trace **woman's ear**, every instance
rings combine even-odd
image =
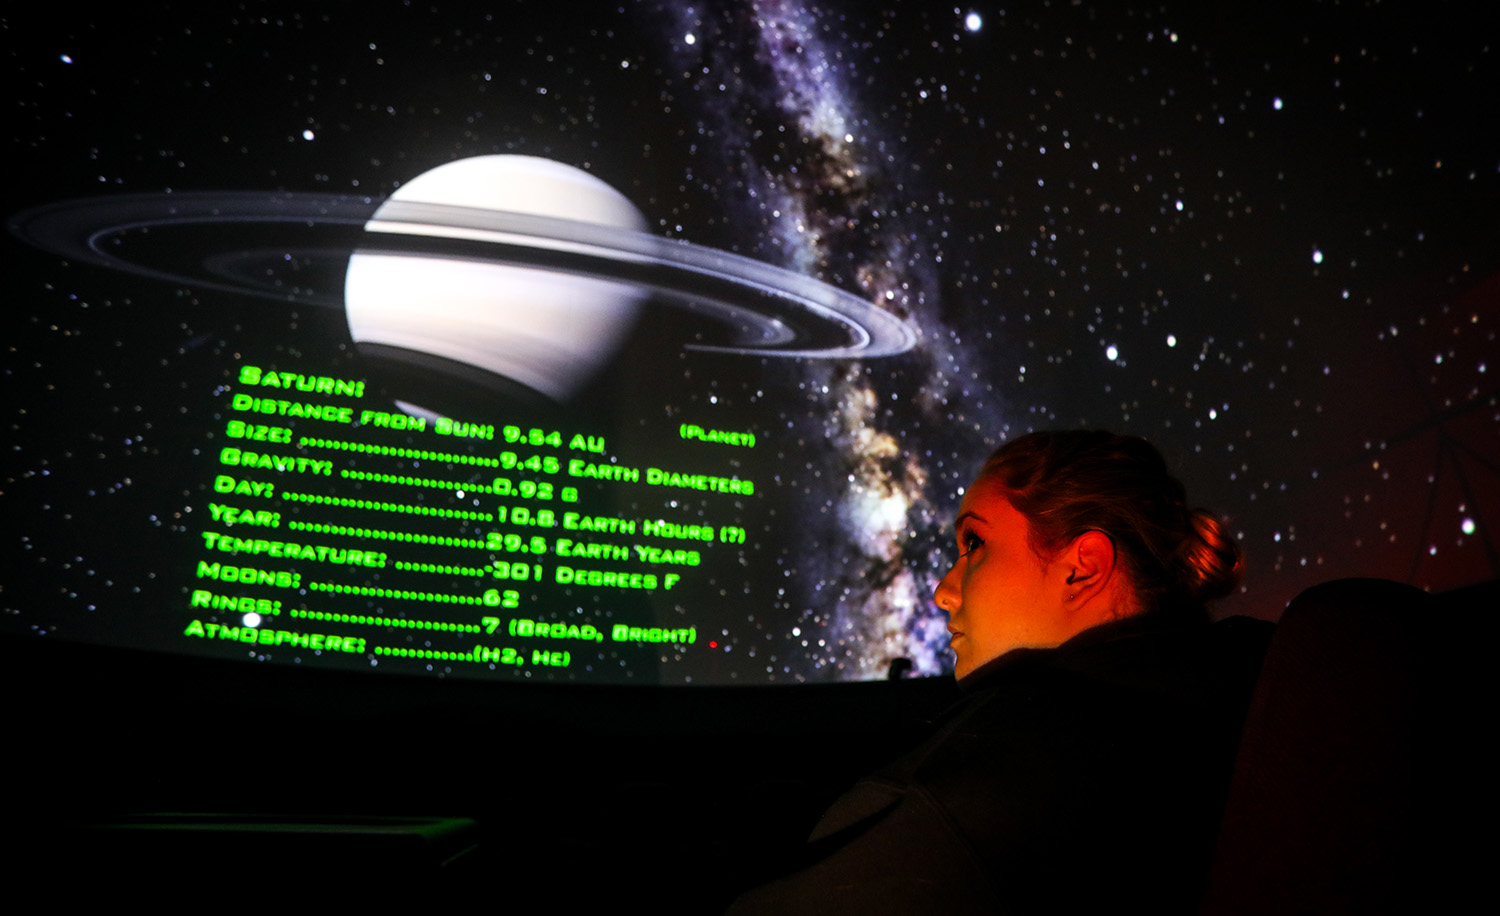
[[[1086,607],[1097,609],[1105,607],[1117,616],[1123,608],[1116,607],[1120,582],[1117,553],[1113,540],[1102,531],[1091,529],[1076,537],[1063,552],[1061,572],[1066,574],[1061,584],[1065,592],[1065,607],[1075,610]]]

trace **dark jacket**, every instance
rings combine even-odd
[[[1094,628],[1053,650],[1016,650],[976,670],[960,684],[968,694],[919,748],[859,783],[827,811],[810,837],[806,868],[742,897],[730,913],[947,913],[1196,912],[1248,700],[1272,626],[1242,617],[1211,625],[1200,614],[1153,613]]]

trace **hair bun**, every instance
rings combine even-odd
[[[1202,508],[1189,511],[1190,536],[1184,539],[1179,548],[1177,558],[1181,568],[1181,585],[1184,591],[1193,601],[1201,603],[1230,594],[1239,583],[1243,573],[1243,555],[1236,541],[1227,531],[1218,517]]]
[[[1217,516],[1205,510],[1190,508],[1184,485],[1174,477],[1160,452],[1143,439],[1102,431],[1064,430],[1031,433],[1006,443],[987,460],[980,477],[992,476],[1006,492],[1006,501],[1028,521],[1030,548],[1038,557],[1049,558],[1090,529],[1105,532],[1114,543],[1139,610],[1206,602],[1230,594],[1240,582],[1243,564],[1241,552]]]

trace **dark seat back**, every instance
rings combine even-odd
[[[1424,684],[1429,684],[1438,599],[1414,587],[1378,579],[1347,579],[1325,583],[1303,592],[1289,605],[1274,636],[1252,700],[1203,909],[1204,914],[1369,913],[1402,912],[1426,894],[1419,877],[1425,868],[1417,776],[1426,739],[1420,734]]]

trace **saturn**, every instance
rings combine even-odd
[[[36,207],[11,217],[9,229],[30,244],[69,259],[185,285],[342,309],[357,348],[414,364],[440,363],[490,375],[556,402],[565,402],[615,357],[638,322],[651,319],[647,303],[660,303],[700,315],[723,333],[709,341],[684,340],[683,348],[747,355],[812,359],[860,359],[895,355],[913,348],[917,334],[903,319],[850,292],[742,255],[650,234],[644,216],[624,195],[590,173],[563,163],[530,156],[489,155],[448,162],[411,179],[383,201],[360,196],[277,192],[168,192],[78,199]]]

